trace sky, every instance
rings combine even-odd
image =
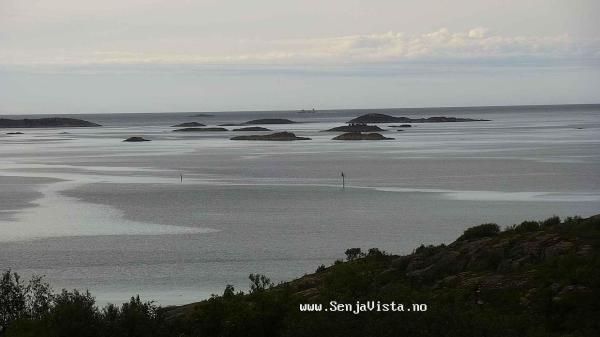
[[[0,0],[0,114],[141,112],[369,108],[537,104],[600,103],[600,0],[586,0],[264,0]]]

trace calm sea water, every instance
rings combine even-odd
[[[0,269],[10,268],[24,275],[45,274],[55,288],[90,288],[100,303],[124,301],[135,293],[164,305],[192,302],[222,291],[226,283],[245,290],[249,273],[263,273],[277,281],[293,279],[340,258],[347,247],[377,247],[393,253],[408,253],[420,244],[434,244],[453,241],[467,226],[487,222],[507,225],[527,219],[600,213],[600,105],[574,106],[402,109],[375,111],[402,116],[451,116],[490,119],[490,122],[417,124],[400,132],[383,124],[385,135],[396,140],[381,142],[347,142],[330,140],[336,134],[320,132],[369,111],[365,110],[321,111],[311,115],[293,112],[228,112],[192,118],[195,113],[125,114],[85,115],[72,116],[103,124],[102,128],[23,130],[24,135],[0,135]],[[257,118],[290,118],[302,124],[266,126],[275,130],[288,130],[314,140],[293,142],[237,142],[228,140],[237,131],[188,134],[172,133],[171,125],[188,121],[198,121],[210,125],[245,121]],[[142,143],[122,143],[128,136],[143,136],[153,141]],[[347,189],[341,189],[340,171],[347,175]]]

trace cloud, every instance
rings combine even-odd
[[[391,31],[386,33],[357,35],[327,38],[317,38],[259,41],[243,41],[248,45],[252,45],[252,52],[237,51],[225,54],[212,54],[208,52],[162,52],[119,50],[89,51],[82,50],[66,52],[40,51],[36,53],[0,52],[0,64],[6,65],[148,65],[189,64],[193,65],[232,64],[240,65],[269,64],[282,65],[305,64],[323,65],[330,64],[350,64],[404,62],[423,62],[482,61],[507,62],[517,60],[562,60],[583,59],[597,61],[600,57],[600,39],[576,39],[566,34],[555,36],[506,36],[494,34],[484,27],[476,27],[465,32],[452,32],[445,28],[433,32],[417,35],[412,35]],[[195,45],[198,41],[190,41],[187,46]],[[179,50],[187,50],[184,45]]]

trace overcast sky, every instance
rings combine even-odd
[[[600,19],[600,1],[594,0],[328,0],[0,0],[0,114],[193,111],[354,108],[578,103],[600,103]]]

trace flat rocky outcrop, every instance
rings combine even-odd
[[[142,137],[136,136],[132,136],[134,137],[130,137],[122,141],[127,142],[142,142],[151,141]]]
[[[389,138],[382,135],[378,133],[368,133],[352,132],[348,132],[333,138],[333,140],[392,140],[395,138]]]
[[[406,117],[397,117],[384,114],[376,113],[370,113],[355,118],[347,122],[350,123],[373,123],[371,124],[380,123],[435,123],[458,122],[488,121],[489,120],[479,119],[462,118],[452,117],[439,117],[419,118],[415,119]]]
[[[203,132],[222,131],[228,131],[228,129],[220,127],[213,127],[199,128],[195,128],[191,127],[193,128],[186,128],[173,130],[173,132]]]
[[[385,131],[378,126],[374,125],[344,125],[346,126],[341,126],[332,128],[327,130],[324,130],[324,132],[368,132]]]
[[[61,118],[53,117],[51,118],[25,119],[8,119],[0,118],[0,128],[45,128],[68,127],[98,127],[102,125],[79,119],[71,118]]]
[[[267,128],[261,127],[242,127],[244,128],[233,129],[233,131],[272,131],[272,130]]]
[[[230,139],[233,140],[247,140],[268,141],[285,141],[306,140],[310,140],[310,138],[304,137],[297,137],[294,133],[288,132],[278,132],[273,134],[263,135],[257,135],[237,136]]]
[[[297,123],[293,121],[288,119],[274,118],[268,118],[266,119],[259,119],[248,121],[242,124],[248,125],[267,124],[292,124]]]
[[[182,123],[175,125],[171,126],[173,127],[203,127],[207,125],[197,122],[184,122],[186,123]]]
[[[204,113],[196,113],[198,114],[194,114],[187,117],[212,117],[216,116],[214,114]]]

